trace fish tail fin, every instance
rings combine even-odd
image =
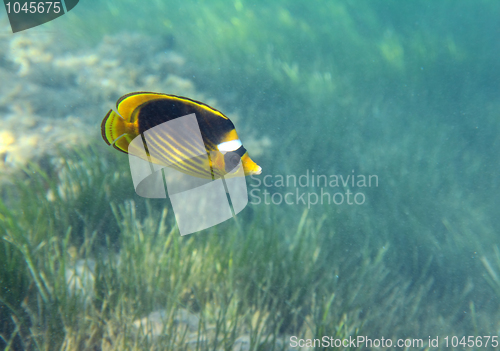
[[[121,116],[116,112],[111,109],[103,120],[101,126],[101,133],[104,140],[108,145],[113,145],[117,149],[123,152],[128,153],[128,147],[130,143],[138,134],[134,123],[130,123]]]

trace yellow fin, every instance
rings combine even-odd
[[[103,120],[101,126],[101,133],[103,138],[108,145],[113,145],[117,149],[123,152],[128,153],[128,147],[130,143],[138,134],[136,126],[134,123],[130,123],[123,119],[119,114],[112,110],[111,109]]]
[[[189,105],[196,106],[201,109],[214,114],[224,119],[229,119],[223,114],[214,108],[199,101],[188,98],[185,97],[167,94],[150,92],[134,92],[122,96],[117,102],[117,108],[120,115],[130,122],[134,122],[137,116],[134,112],[141,105],[152,100],[165,99],[177,100]]]
[[[135,120],[137,117],[138,107],[147,102],[153,100],[161,99],[164,95],[164,94],[157,93],[137,92],[125,95],[120,98],[117,103],[117,110],[120,115],[124,117],[126,121],[131,122],[136,122]],[[133,112],[136,111],[136,113]]]

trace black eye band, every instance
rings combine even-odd
[[[241,157],[245,154],[247,150],[243,147],[243,146],[242,144],[239,148],[231,152],[238,154]]]
[[[239,147],[239,148],[234,151],[230,152],[228,152],[224,155],[225,167],[225,171],[228,173],[234,170],[234,168],[238,165],[240,161],[242,156],[246,153],[246,149],[242,146]]]

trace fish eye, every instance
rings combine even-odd
[[[225,171],[228,173],[234,170],[238,165],[241,159],[241,158],[237,153],[233,152],[229,152],[224,155],[225,167]]]

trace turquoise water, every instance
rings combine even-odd
[[[440,338],[430,349],[464,349],[451,337],[473,336],[474,341],[499,334],[500,261],[498,212],[500,51],[498,14],[500,7],[496,1],[457,2],[341,1],[187,1],[183,2],[83,1],[67,14],[45,25],[12,35],[4,13],[0,19],[0,99],[2,174],[2,236],[0,262],[5,268],[0,279],[0,345],[16,349],[110,350],[115,349],[293,349],[292,339],[355,338],[423,339],[425,344],[407,349],[426,349],[430,338]],[[208,103],[230,116],[251,156],[263,169],[262,175],[247,177],[249,204],[237,218],[182,239],[176,229],[172,207],[169,201],[147,200],[135,195],[126,158],[100,140],[100,121],[121,95],[142,90],[185,96]],[[165,329],[157,339],[133,332],[134,321],[166,308]],[[65,277],[79,265],[92,271],[91,288],[76,290]],[[177,315],[188,312],[202,322],[193,326]]]

